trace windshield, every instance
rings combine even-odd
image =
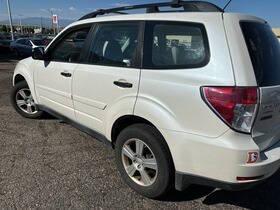
[[[255,22],[241,22],[241,26],[248,49],[254,69],[256,78],[258,85],[262,87],[267,86],[273,86],[280,85],[280,47],[279,42],[276,36],[273,32],[270,26],[267,24]]]

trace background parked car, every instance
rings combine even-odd
[[[11,38],[8,36],[4,34],[0,34],[0,51],[9,51],[10,49]]]
[[[45,47],[46,45],[42,39],[36,39],[24,38],[20,38],[13,42],[12,42],[10,47],[13,52],[19,57],[28,57],[32,55],[32,48],[40,46],[41,47]]]
[[[48,37],[44,37],[46,38],[42,38],[44,39],[42,40],[45,46],[46,46],[51,42],[53,38]]]

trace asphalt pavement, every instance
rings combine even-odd
[[[0,209],[15,208],[62,208],[87,209],[91,208],[102,209],[218,209],[235,209],[239,208],[258,209],[280,209],[280,173],[278,173],[265,183],[250,190],[239,192],[230,192],[207,187],[193,186],[183,192],[173,192],[163,200],[151,200],[138,195],[123,183],[116,169],[113,150],[84,133],[54,118],[48,116],[40,120],[32,120],[23,118],[14,111],[9,100],[9,95],[12,84],[12,78],[13,70],[17,60],[6,53],[0,52],[0,205]]]

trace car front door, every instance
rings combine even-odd
[[[29,39],[26,39],[23,45],[23,53],[25,57],[28,57],[32,55],[32,45]]]
[[[24,53],[25,42],[26,44],[26,39],[21,39],[17,41],[16,42],[16,48],[17,52],[21,55],[24,55],[25,51]]]
[[[115,22],[113,23],[97,23],[95,27],[93,40],[88,50],[88,56],[84,62],[88,64],[79,64],[75,72],[73,83],[73,98],[76,116],[79,123],[102,134],[105,134],[105,123],[112,119],[112,117],[118,114],[122,111],[132,115],[138,91],[140,73],[139,60],[140,56],[139,52],[140,44],[139,40],[140,34],[140,22]]]
[[[88,25],[82,27],[69,29],[56,39],[52,45],[47,49],[46,54],[47,59],[44,61],[37,61],[35,68],[35,86],[37,98],[39,99],[39,104],[44,106],[60,114],[73,120],[75,119],[75,115],[73,107],[72,97],[71,93],[72,81],[72,77],[79,61],[81,55],[83,51],[85,42],[88,35],[91,27]],[[82,37],[77,43],[76,36]]]

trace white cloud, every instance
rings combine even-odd
[[[112,4],[112,6],[117,7],[131,6],[129,5],[131,4],[125,3],[116,3]]]
[[[50,11],[55,12],[61,12],[64,10],[60,8],[51,8],[49,9],[40,9],[41,12],[48,12],[49,14]]]
[[[48,12],[48,10],[46,9],[40,9],[40,11],[44,12]]]
[[[70,9],[68,10],[72,11],[76,11],[76,8],[72,6],[68,8]]]
[[[60,8],[51,8],[50,10],[53,12],[61,12],[64,11]]]

